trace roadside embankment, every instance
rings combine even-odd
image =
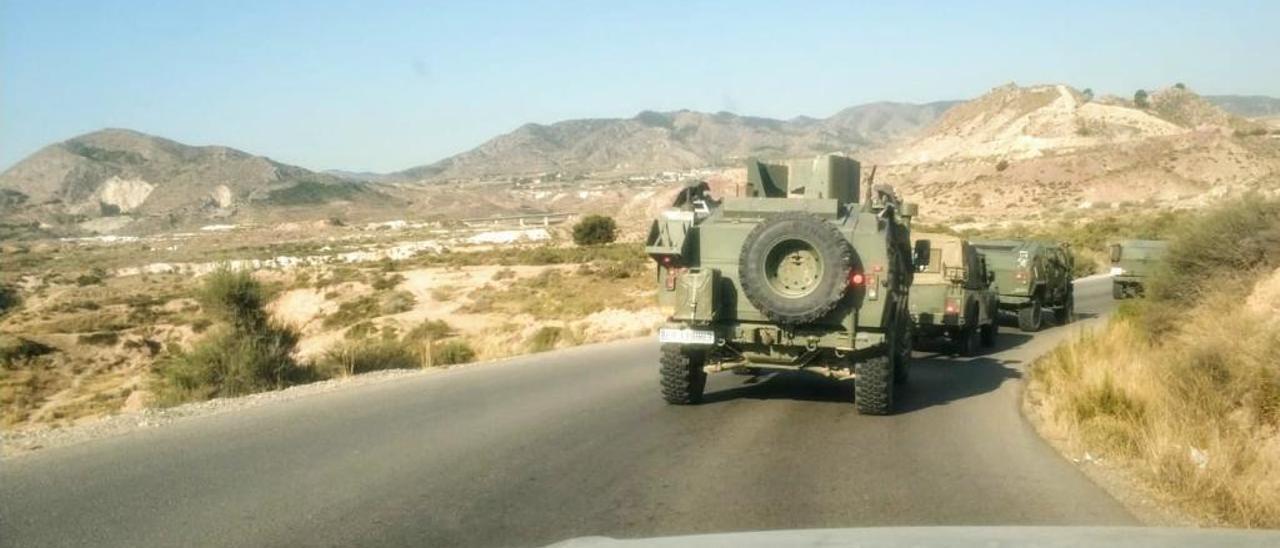
[[[1101,461],[1157,498],[1160,504],[1209,526],[1280,527],[1280,203],[1245,200],[1219,207],[1187,223],[1174,238],[1164,268],[1150,280],[1147,299],[1124,303],[1106,327],[1066,344],[1032,365],[1025,407],[1044,436],[1077,460]]]

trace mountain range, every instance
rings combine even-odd
[[[1139,143],[1181,147],[1181,153],[1235,147],[1263,160],[1271,157],[1257,146],[1231,141],[1244,133],[1267,133],[1243,118],[1280,115],[1280,99],[1257,96],[1199,96],[1177,87],[1152,93],[1152,104],[1141,108],[1124,99],[1091,97],[1066,86],[1017,87],[1009,84],[968,102],[944,101],[922,104],[882,102],[849,107],[826,118],[798,117],[786,120],[694,111],[642,112],[631,118],[570,120],[547,125],[527,124],[453,157],[393,173],[316,172],[222,146],[191,146],[129,130],[108,128],[47,146],[0,174],[0,210],[7,223],[34,222],[62,225],[102,219],[255,219],[270,211],[272,218],[402,210],[414,201],[406,190],[436,183],[555,173],[566,175],[644,174],[731,165],[748,156],[797,157],[832,152],[850,153],[899,166],[932,165],[931,176],[913,170],[895,169],[911,189],[944,183],[958,188],[975,180],[973,166],[997,157],[1006,162],[1043,162],[1045,157],[1081,153],[1114,155]],[[1208,137],[1203,128],[1218,128],[1228,134],[1220,139]],[[1205,182],[1205,177],[1182,174],[1173,179]],[[999,179],[1022,171],[1000,172]]]

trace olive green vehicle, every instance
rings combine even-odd
[[[1144,294],[1144,280],[1153,273],[1154,269],[1162,260],[1168,248],[1168,242],[1157,240],[1126,240],[1110,246],[1110,255],[1113,292],[1113,298],[1119,300]]]
[[[1058,325],[1069,323],[1074,315],[1074,298],[1072,280],[1073,258],[1064,246],[1058,243],[1026,240],[990,240],[971,242],[986,258],[988,266],[995,274],[994,284],[998,289],[1000,309],[1016,314],[1018,328],[1025,332],[1038,331],[1043,325],[1043,308],[1053,308]]]
[[[997,291],[991,286],[995,274],[988,270],[985,256],[966,240],[954,236],[921,234],[916,236],[931,241],[931,249],[928,263],[917,266],[910,292],[909,307],[916,331],[916,340],[944,336],[951,340],[960,355],[972,356],[980,352],[980,348],[994,346],[998,332],[999,305]]]
[[[747,183],[742,196],[713,200],[705,183],[687,187],[652,224],[645,251],[656,260],[659,301],[670,316],[660,331],[662,396],[671,404],[693,404],[701,400],[708,371],[806,371],[841,380],[854,379],[854,399],[859,413],[886,414],[892,411],[895,386],[906,383],[911,352],[908,294],[914,268],[909,219],[915,207],[903,204],[890,187],[874,184],[865,196],[860,195],[860,163],[840,155],[824,155],[813,159],[779,164],[747,161]],[[915,256],[928,258],[928,241],[918,243]]]

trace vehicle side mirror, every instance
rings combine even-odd
[[[1113,244],[1109,246],[1110,261],[1113,263],[1116,263],[1120,261],[1121,257],[1122,247],[1118,244]]]
[[[903,205],[901,215],[905,217],[912,218],[917,216],[918,212],[918,204],[908,202]]]
[[[926,239],[924,239],[915,241],[913,255],[913,264],[917,269],[929,265],[931,250],[931,241]]]

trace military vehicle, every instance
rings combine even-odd
[[[1117,300],[1144,295],[1144,279],[1151,274],[1156,266],[1163,258],[1168,246],[1168,242],[1156,240],[1125,240],[1110,246],[1110,254],[1113,293],[1113,298]]]
[[[927,263],[918,266],[910,290],[909,306],[915,329],[916,340],[946,336],[956,347],[959,353],[966,356],[976,355],[982,347],[994,346],[998,331],[999,306],[997,292],[991,285],[995,275],[988,269],[985,256],[966,240],[954,236],[918,234],[918,238],[931,241],[931,252]]]
[[[1073,258],[1066,248],[1059,243],[1025,240],[990,240],[971,242],[986,256],[988,267],[995,272],[994,284],[998,289],[1000,309],[1016,314],[1018,328],[1025,332],[1035,332],[1043,326],[1043,308],[1053,307],[1059,325],[1069,323],[1073,318],[1074,300],[1072,281]]]
[[[805,371],[840,380],[853,379],[856,408],[864,414],[886,414],[892,411],[895,386],[906,383],[911,352],[908,294],[916,257],[929,257],[929,241],[920,241],[912,254],[909,220],[915,205],[902,203],[890,187],[868,183],[868,193],[860,195],[860,163],[840,155],[827,155],[782,164],[748,160],[746,186],[741,196],[713,200],[705,183],[687,187],[651,225],[645,251],[656,261],[659,302],[670,314],[661,331],[661,392],[667,403],[688,404],[700,402],[708,371],[736,370]]]

